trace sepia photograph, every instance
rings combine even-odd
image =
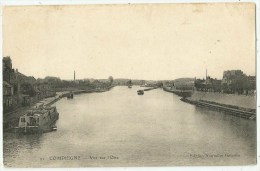
[[[192,3],[96,4],[74,5],[30,5],[4,6],[2,10],[2,92],[3,168],[67,168],[102,167],[156,167],[197,166],[248,166],[257,164],[256,79],[256,3]]]

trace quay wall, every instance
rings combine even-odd
[[[159,88],[157,87],[153,87],[149,88],[143,89],[143,91],[148,91]]]
[[[184,98],[191,97],[193,91],[191,90],[180,90],[172,89],[167,87],[163,87],[163,90],[167,92],[173,93],[179,96]]]
[[[252,109],[256,109],[256,96],[237,95],[235,94],[225,94],[221,93],[207,92],[194,91],[190,98],[188,99],[195,101],[203,100],[206,101],[214,102],[222,104],[235,106],[239,107]]]

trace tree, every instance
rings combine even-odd
[[[238,76],[233,79],[231,84],[230,87],[232,91],[232,93],[235,93],[242,94],[244,90],[248,90],[249,86],[249,84],[246,76],[244,75],[240,75]]]
[[[212,80],[212,85],[214,92],[221,92],[221,80],[213,79]]]
[[[30,96],[32,96],[36,95],[36,92],[31,84],[27,83],[23,83],[21,86],[22,91],[25,95],[26,94]]]
[[[132,81],[130,80],[128,80],[127,83],[127,85],[132,85]]]
[[[159,87],[163,87],[163,82],[162,81],[158,81],[156,85]]]

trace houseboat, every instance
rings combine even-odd
[[[142,90],[138,90],[137,93],[139,95],[143,95],[144,93],[144,91]]]
[[[55,128],[55,124],[56,122],[59,118],[59,114],[57,111],[55,106],[53,107],[43,107],[37,108],[27,111],[27,113],[20,117],[18,127],[15,128],[15,132],[30,134],[31,133],[40,133],[52,131],[53,128]]]

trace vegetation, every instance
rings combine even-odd
[[[28,94],[26,95],[32,96],[36,95],[36,91],[35,91],[33,86],[31,84],[27,83],[23,83],[21,86],[22,92],[24,94]]]

